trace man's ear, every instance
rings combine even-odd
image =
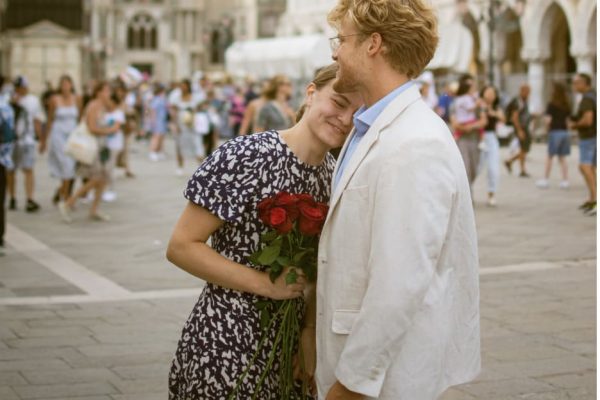
[[[375,32],[370,35],[369,40],[369,45],[367,49],[368,55],[373,56],[382,51],[383,51],[384,47],[382,36],[379,33]]]

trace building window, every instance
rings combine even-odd
[[[158,44],[157,41],[158,34],[157,33],[157,25],[155,20],[150,15],[144,14],[139,14],[132,18],[128,25],[127,42],[129,49],[156,49]]]

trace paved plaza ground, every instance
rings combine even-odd
[[[136,179],[126,179],[119,174],[115,185],[119,194],[117,202],[101,206],[113,219],[108,224],[86,220],[87,205],[79,204],[72,225],[63,224],[49,199],[56,182],[48,177],[45,156],[37,163],[37,194],[43,208],[36,216],[23,212],[24,196],[19,196],[19,211],[10,211],[6,252],[0,259],[0,399],[125,400],[166,399],[168,370],[182,326],[200,291],[203,283],[170,265],[164,255],[170,233],[185,203],[181,193],[188,177],[176,177],[173,155],[164,162],[148,162],[143,143],[134,144],[132,159]],[[441,400],[497,400],[520,399],[553,400],[587,400],[596,398],[596,218],[582,215],[576,208],[587,195],[577,168],[576,148],[570,159],[571,187],[567,190],[558,189],[557,169],[550,189],[538,190],[533,183],[542,173],[546,147],[534,144],[529,161],[532,179],[509,176],[503,169],[497,209],[485,206],[485,176],[479,178],[474,190],[481,266],[481,307],[483,370],[477,381],[449,390]],[[195,168],[189,162],[187,175]]]

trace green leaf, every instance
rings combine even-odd
[[[248,259],[252,264],[256,265],[260,265],[259,258],[261,251],[257,251],[250,255]]]
[[[291,284],[296,283],[298,275],[295,268],[291,268],[287,274],[285,278],[286,282],[287,285]]]
[[[305,255],[307,252],[307,250],[303,250],[293,256],[292,262],[294,265],[298,265],[301,263],[302,259]]]
[[[266,233],[261,236],[261,241],[264,242],[270,242],[277,238],[278,234],[278,232],[273,230]]]
[[[281,271],[277,272],[272,270],[269,273],[270,280],[274,283],[277,278],[278,278],[281,273]]]
[[[268,328],[271,317],[270,313],[268,309],[265,309],[260,311],[260,326],[262,330],[264,330]]]
[[[281,251],[281,246],[276,245],[272,245],[263,249],[258,259],[260,265],[271,265],[278,258]]]
[[[287,266],[291,265],[291,260],[287,257],[283,256],[279,256],[277,259],[277,263],[283,266]]]

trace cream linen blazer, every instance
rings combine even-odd
[[[480,370],[480,343],[477,239],[470,191],[464,165],[454,140],[446,125],[422,100],[417,88],[413,85],[387,106],[361,140],[334,191],[319,245],[319,275],[317,285],[317,379],[319,399],[323,400],[333,383],[338,380],[349,389],[364,394],[367,399],[396,400],[434,400],[448,387],[474,379]]]

